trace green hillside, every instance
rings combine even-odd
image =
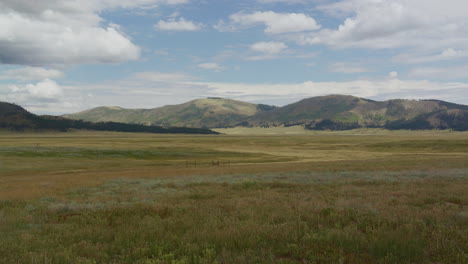
[[[152,109],[126,109],[118,107],[100,107],[73,114],[63,116],[68,118],[96,122],[107,121],[146,124],[166,126],[205,127],[213,128],[216,127],[226,127],[233,126],[245,120],[247,117],[252,116],[260,112],[264,112],[276,108],[271,106],[253,104],[245,102],[227,99],[217,98],[205,98],[191,101],[183,104],[166,106]]]
[[[282,125],[307,123],[311,120],[320,119],[337,119],[347,121],[355,121],[358,117],[349,112],[362,100],[358,98],[350,96],[344,96],[334,95],[332,96],[315,97],[301,100],[301,101],[275,109],[269,112],[260,113],[248,119],[248,124],[253,125]]]
[[[30,113],[20,106],[4,102],[0,102],[0,129],[3,129],[17,131],[66,131],[70,129],[82,129],[100,131],[133,132],[160,133],[176,133],[199,134],[217,134],[217,133],[208,129],[198,128],[174,127],[165,128],[158,126],[149,126],[138,124],[131,124],[112,122],[99,122],[95,123],[81,120],[73,120],[55,116],[38,116]]]
[[[304,99],[298,102],[281,107],[253,104],[229,99],[211,98],[194,100],[183,104],[166,106],[152,109],[126,109],[118,107],[100,107],[74,114],[64,116],[73,119],[97,122],[108,121],[149,125],[220,128],[240,126],[247,127],[267,127],[300,125],[312,130],[345,130],[357,128],[417,129],[441,129],[468,130],[468,106],[451,103],[438,100],[409,100],[397,99],[385,101],[377,101],[346,95],[329,95]]]
[[[267,112],[258,114],[248,119],[243,126],[281,126],[304,125],[307,129],[324,130],[342,130],[366,127],[376,127],[392,129],[445,129],[468,130],[468,106],[455,104],[437,100],[407,100],[397,99],[380,102],[351,96],[337,95],[330,95],[310,98]]]

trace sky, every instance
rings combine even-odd
[[[0,0],[0,101],[16,103],[35,113],[42,114],[57,114],[72,113],[99,106],[119,106],[127,108],[152,108],[207,97],[219,97],[281,106],[309,97],[331,94],[346,94],[377,100],[401,98],[408,99],[438,99],[468,105],[468,0],[189,0]]]

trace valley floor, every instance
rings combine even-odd
[[[359,131],[256,135],[167,135],[83,132],[32,134],[0,132],[0,263],[468,263],[468,133],[437,131],[410,132],[406,131],[358,130]]]

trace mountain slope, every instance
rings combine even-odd
[[[97,122],[102,121],[109,121],[129,123],[135,123],[168,126],[207,127],[212,128],[233,126],[245,120],[247,117],[252,116],[260,112],[264,112],[276,108],[271,106],[253,104],[245,102],[227,99],[215,98],[208,98],[194,100],[183,104],[164,106],[159,108],[149,109],[126,109],[118,107],[100,107],[73,114],[63,116],[73,119]]]
[[[354,115],[347,113],[357,105],[360,99],[352,96],[341,96],[338,95],[334,96],[328,96],[308,98],[300,101],[268,112],[260,113],[248,119],[248,125],[277,125],[301,123],[306,123],[311,120],[320,119],[353,119]]]
[[[16,131],[39,131],[37,130],[46,131],[66,131],[70,129],[81,129],[101,131],[134,132],[161,133],[176,133],[199,134],[217,134],[217,133],[207,129],[178,127],[174,128],[165,128],[157,126],[150,126],[109,122],[103,122],[95,123],[83,121],[66,119],[67,118],[52,116],[38,116],[30,113],[21,107],[10,103],[0,102],[0,129],[4,129]]]
[[[298,102],[281,107],[254,104],[227,99],[211,98],[195,100],[179,105],[173,105],[152,109],[125,109],[117,107],[101,107],[66,116],[71,118],[92,121],[108,121],[173,126],[205,127],[216,128],[239,126],[251,127],[256,126],[284,126],[301,125],[309,129],[320,130],[342,130],[365,127],[395,129],[443,129],[468,130],[468,106],[455,104],[438,100],[409,100],[397,99],[385,101],[375,101],[357,97],[344,95],[329,95],[304,99]]]
[[[13,104],[2,102],[0,102],[0,128],[4,128],[14,130],[23,130],[31,128],[35,128],[40,119],[40,117],[30,113],[26,110],[20,106]]]
[[[468,106],[455,104],[437,100],[405,100],[399,99],[380,102],[351,96],[337,95],[322,96],[310,98],[267,112],[258,114],[249,118],[243,125],[248,126],[253,126],[304,125],[310,129],[324,129],[339,130],[363,127],[379,127],[393,129],[445,129],[468,130],[468,119]]]

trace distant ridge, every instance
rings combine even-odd
[[[273,106],[255,104],[234,100],[215,97],[208,97],[210,98],[193,100],[179,105],[170,105],[152,109],[126,109],[114,106],[110,107],[107,106],[99,107],[73,114],[63,116],[67,118],[96,122],[107,121],[153,125],[167,126],[204,127],[212,128],[217,127],[225,127],[234,126],[249,117],[259,113],[277,108]]]
[[[177,126],[219,128],[239,126],[250,127],[261,126],[265,127],[301,125],[308,129],[315,130],[344,130],[360,128],[413,129],[451,129],[461,131],[468,131],[468,106],[437,100],[412,100],[396,99],[384,101],[377,101],[346,95],[328,95],[309,98],[281,107],[254,104],[234,100],[218,98],[210,98],[194,100],[183,104],[166,106],[152,109],[126,109],[118,107],[98,107],[75,114],[65,115],[65,117],[89,121],[108,121],[169,126]]]
[[[139,124],[130,124],[111,122],[103,122],[95,123],[86,121],[72,120],[61,117],[53,116],[38,116],[31,113],[19,106],[14,104],[4,102],[0,102],[0,129],[4,129],[16,131],[66,131],[70,129],[81,129],[101,131],[132,132],[163,133],[175,133],[198,134],[217,134],[217,133],[208,129],[198,128],[191,128],[177,127],[165,128],[157,126],[147,126]]]
[[[244,122],[243,126],[281,126],[304,125],[307,129],[322,130],[344,130],[358,128],[416,129],[443,129],[468,130],[468,106],[455,104],[438,100],[409,100],[397,99],[385,101],[377,101],[346,95],[329,95],[309,98],[265,113],[257,114]]]

